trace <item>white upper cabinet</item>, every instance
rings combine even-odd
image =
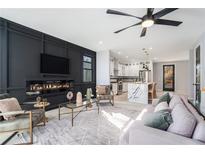
[[[126,65],[124,64],[119,64],[118,67],[118,76],[129,76],[129,73],[126,71],[128,70]]]
[[[118,76],[122,76],[122,65],[120,64],[118,64]]]
[[[139,76],[139,71],[143,69],[142,67],[142,63],[141,65],[138,61],[138,63],[126,64],[120,63],[118,59],[114,58],[111,58],[110,61],[110,75],[113,76],[135,76],[133,77]],[[151,64],[148,64],[150,69],[151,69],[152,72],[152,66],[151,68],[152,63],[150,63]]]
[[[139,74],[139,65],[137,64],[127,64],[129,65],[124,65],[125,75],[126,76],[138,76]]]

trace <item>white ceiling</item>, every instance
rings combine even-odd
[[[179,9],[163,17],[165,19],[184,21],[179,27],[156,25],[149,28],[145,37],[139,38],[142,28],[141,26],[133,27],[118,34],[112,33],[115,31],[138,22],[139,20],[135,18],[106,14],[106,9],[0,9],[0,16],[24,25],[60,38],[77,44],[95,51],[106,50],[110,50],[123,61],[134,61],[138,59],[142,59],[146,57],[143,53],[142,48],[148,48],[152,47],[153,49],[149,51],[150,55],[149,58],[152,59],[156,58],[155,61],[185,60],[189,58],[189,50],[196,41],[205,30],[205,9],[184,9]],[[114,9],[138,16],[142,16],[146,13],[146,9],[138,8],[134,9]],[[159,11],[161,9],[155,9],[155,12]],[[103,42],[102,44],[98,43],[101,41]]]

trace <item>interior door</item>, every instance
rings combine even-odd
[[[197,46],[195,49],[194,54],[195,58],[194,56],[194,85],[193,83],[194,87],[194,96],[195,104],[198,109],[200,109],[201,95],[201,58],[200,60],[201,54],[201,50],[200,46]]]

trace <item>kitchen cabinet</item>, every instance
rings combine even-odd
[[[128,91],[128,82],[123,82],[123,90],[121,91],[126,92]]]
[[[122,65],[120,64],[118,64],[118,76],[122,76]]]
[[[123,76],[138,76],[139,74],[139,65],[135,64],[131,64],[131,66],[129,63],[128,65],[124,65],[124,73],[125,75]]]
[[[122,65],[122,76],[126,76],[125,73],[125,69],[126,65]]]
[[[110,75],[113,76],[127,76],[138,77],[139,75],[139,70],[143,70],[143,64],[140,62],[129,64],[120,63],[119,60],[113,57],[110,60]],[[148,63],[150,69],[152,70],[153,69],[152,67],[152,63],[151,61],[149,65]]]

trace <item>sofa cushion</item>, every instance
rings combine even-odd
[[[155,108],[154,112],[157,112],[163,110],[171,111],[171,110],[168,105],[167,102],[162,102],[158,104]]]
[[[195,139],[205,143],[205,121],[202,121],[198,123],[196,127],[193,135],[193,139]]]
[[[167,93],[163,94],[160,98],[159,97],[158,104],[162,102],[167,102],[169,104],[171,98],[170,97],[169,93]]]
[[[163,130],[167,130],[167,129],[172,122],[172,118],[171,115],[169,111],[165,111],[163,110],[161,111],[155,112],[146,117],[145,121],[144,119],[144,124],[147,126]]]
[[[173,122],[169,127],[167,131],[178,134],[183,136],[188,137],[190,138],[192,135],[196,125],[196,119],[188,110],[183,103],[178,103],[173,109],[171,113],[173,121]]]
[[[4,99],[0,100],[0,111],[3,113],[13,111],[20,111],[22,110],[17,99],[15,98],[6,98],[8,99]],[[3,116],[5,120],[11,120],[15,119],[15,116],[10,116],[6,115],[8,116]]]
[[[182,103],[183,103],[179,95],[174,95],[170,101],[169,106],[172,110],[177,104]]]
[[[200,111],[197,111],[197,110],[193,105],[188,102],[188,98],[185,96],[181,96],[181,99],[187,108],[195,117],[198,123],[199,122],[204,120],[204,116],[203,115],[198,112]]]

